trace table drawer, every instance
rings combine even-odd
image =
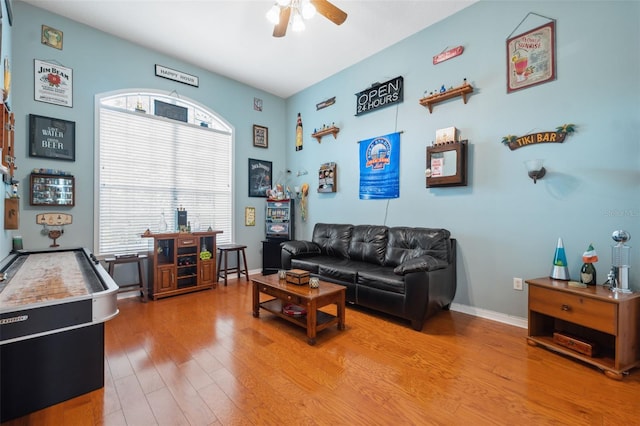
[[[277,298],[289,303],[300,305],[306,305],[306,301],[302,297],[295,295],[289,293],[282,290],[262,285],[259,285],[260,292]]]
[[[571,294],[551,289],[530,285],[529,290],[529,309],[533,311],[537,312],[607,333],[617,336],[617,304],[582,296],[575,294]]]
[[[197,246],[197,238],[193,237],[183,237],[177,239],[177,246],[180,247],[188,247]]]

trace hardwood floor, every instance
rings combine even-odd
[[[599,371],[525,342],[526,330],[448,310],[427,321],[422,332],[413,331],[407,323],[347,305],[345,331],[333,327],[319,333],[315,347],[307,345],[304,330],[264,311],[258,320],[251,313],[251,284],[233,279],[225,287],[144,303],[133,297],[119,301],[120,314],[105,324],[105,388],[5,423],[9,425],[228,425],[530,425],[639,425],[640,370],[636,369],[621,381],[611,380]]]

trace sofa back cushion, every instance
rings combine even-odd
[[[352,235],[353,225],[345,224],[331,224],[317,223],[314,228],[312,239],[312,241],[320,246],[322,254],[337,257],[348,258],[349,243]]]
[[[349,259],[356,260],[380,265],[384,264],[388,240],[388,228],[385,226],[361,225],[356,225],[353,228],[349,249]]]
[[[395,227],[389,228],[388,235],[388,242],[385,260],[385,265],[394,267],[400,265],[406,260],[426,255],[442,260],[448,263],[450,262],[450,232],[445,229],[419,228],[404,227]]]

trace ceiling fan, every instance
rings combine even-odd
[[[303,18],[308,19],[314,15],[316,11],[337,25],[341,25],[347,19],[347,13],[337,7],[327,0],[277,0],[273,7],[267,12],[267,17],[274,25],[273,37],[283,37],[286,33],[290,19],[293,31],[300,31],[304,29],[304,25]]]

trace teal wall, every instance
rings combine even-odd
[[[129,43],[15,0],[13,31],[14,109],[17,119],[16,142],[22,198],[21,230],[27,248],[44,248],[50,243],[35,224],[35,215],[44,209],[28,207],[27,177],[33,167],[64,168],[78,177],[77,206],[70,210],[75,220],[60,241],[64,246],[93,246],[93,179],[94,97],[97,93],[126,88],[149,88],[177,92],[210,107],[235,127],[235,218],[236,240],[249,246],[249,269],[261,268],[260,242],[264,236],[264,199],[247,198],[246,158],[274,161],[274,179],[280,170],[291,169],[289,185],[310,184],[308,221],[298,221],[297,238],[309,238],[316,222],[447,227],[458,240],[458,304],[520,318],[526,317],[526,293],[512,290],[512,277],[532,278],[549,274],[558,236],[564,239],[571,276],[577,278],[583,252],[591,242],[599,252],[598,281],[603,281],[610,266],[611,231],[619,228],[632,232],[631,246],[640,235],[640,158],[638,134],[640,127],[640,4],[636,2],[480,2],[285,100]],[[505,39],[531,10],[557,20],[557,80],[506,95],[505,68]],[[401,130],[401,186],[399,199],[379,201],[358,200],[358,141]],[[470,144],[468,187],[427,189],[424,182],[425,149],[434,139],[436,129],[455,126]],[[27,116],[31,113],[75,121],[77,126],[77,160],[73,163],[28,158],[27,152]],[[66,108],[33,101],[33,59],[55,60],[74,70],[74,108]],[[404,103],[355,118],[355,93],[397,76],[405,77]],[[542,144],[511,151],[500,143],[503,136],[552,130],[565,123],[574,123],[578,130],[562,144]],[[425,90],[459,85],[464,77],[475,87],[466,105],[457,99],[436,105],[432,114],[418,103]],[[316,172],[322,163],[332,161],[338,164],[338,193],[318,195]],[[201,77],[199,89],[154,77],[153,66],[157,63]],[[41,23],[64,31],[64,50],[60,51],[39,44]],[[544,157],[548,175],[535,185],[526,175],[524,160]],[[251,147],[252,123],[269,127],[269,150]],[[321,144],[309,136],[314,127],[333,122],[342,129],[336,138],[324,137]],[[463,44],[465,54],[435,66],[431,62],[435,53]],[[303,151],[294,152],[296,113],[300,112],[305,126]],[[633,248],[631,280],[639,290],[640,249]],[[257,206],[257,227],[244,227],[244,206]],[[336,95],[337,104],[316,112],[315,104]],[[254,95],[265,100],[262,114],[251,108]],[[524,25],[543,23],[539,18],[529,18]],[[310,174],[296,177],[297,170],[307,170]]]
[[[35,223],[35,214],[52,211],[66,211],[73,215],[73,225],[67,227],[58,242],[65,247],[85,246],[94,249],[94,103],[96,94],[123,89],[151,89],[163,91],[168,94],[175,90],[179,96],[194,100],[214,111],[235,128],[234,160],[237,166],[234,179],[236,191],[234,197],[235,210],[234,239],[239,242],[246,242],[250,247],[247,254],[251,269],[261,267],[260,241],[264,236],[264,205],[264,198],[248,198],[247,159],[254,158],[271,161],[276,172],[284,169],[284,145],[278,142],[284,139],[285,100],[235,81],[152,51],[19,1],[14,1],[14,95],[13,109],[16,114],[16,147],[18,167],[17,177],[21,182],[21,228],[25,249],[46,248],[51,242]],[[70,162],[28,157],[28,114],[48,116],[76,122],[76,162]],[[76,178],[76,206],[67,210],[53,208],[29,206],[28,178],[32,168],[50,168],[70,171]],[[56,62],[73,69],[73,109],[34,100],[34,59]],[[155,76],[155,63],[199,77],[199,87],[194,87]],[[64,32],[63,50],[54,49],[40,43],[41,27],[42,23]],[[270,149],[253,147],[252,139],[253,123],[269,127]],[[244,227],[244,206],[255,206],[258,226]],[[254,96],[263,99],[263,112],[253,111]],[[138,238],[139,234],[128,237]]]
[[[458,240],[458,288],[455,303],[521,317],[526,317],[526,292],[513,291],[513,277],[533,278],[550,274],[557,238],[563,237],[571,276],[577,279],[583,253],[592,241],[599,254],[598,281],[604,281],[611,264],[611,232],[621,227],[632,234],[631,246],[640,236],[640,61],[640,2],[527,2],[481,1],[393,46],[287,99],[287,118],[291,124],[299,111],[306,126],[304,150],[297,152],[287,148],[287,163],[292,170],[305,169],[311,172],[300,179],[317,186],[315,172],[322,162],[336,161],[338,168],[338,193],[330,194],[309,193],[309,220],[301,229],[302,236],[309,237],[315,222],[337,222],[419,226],[448,228]],[[557,20],[557,81],[506,94],[505,40],[530,10]],[[358,200],[358,141],[396,131],[401,131],[400,198],[387,201]],[[468,187],[425,189],[425,149],[435,138],[436,129],[455,126],[470,144]],[[397,76],[405,77],[404,103],[356,117],[355,95],[375,82],[384,82]],[[542,144],[511,151],[501,143],[502,137],[552,130],[565,123],[576,123],[577,131],[562,144]],[[435,106],[432,114],[418,103],[425,90],[459,85],[465,77],[475,88],[466,105],[459,98]],[[523,161],[544,157],[548,175],[534,185],[527,175]],[[334,121],[341,129],[336,140],[326,136],[320,144],[306,135],[314,128]],[[465,48],[463,55],[434,66],[432,56],[460,44]],[[640,290],[640,247],[632,249],[631,281]],[[315,103],[336,95],[336,105],[315,112]],[[518,33],[546,22],[535,16],[527,19]],[[294,133],[290,130],[287,143],[293,147]]]

